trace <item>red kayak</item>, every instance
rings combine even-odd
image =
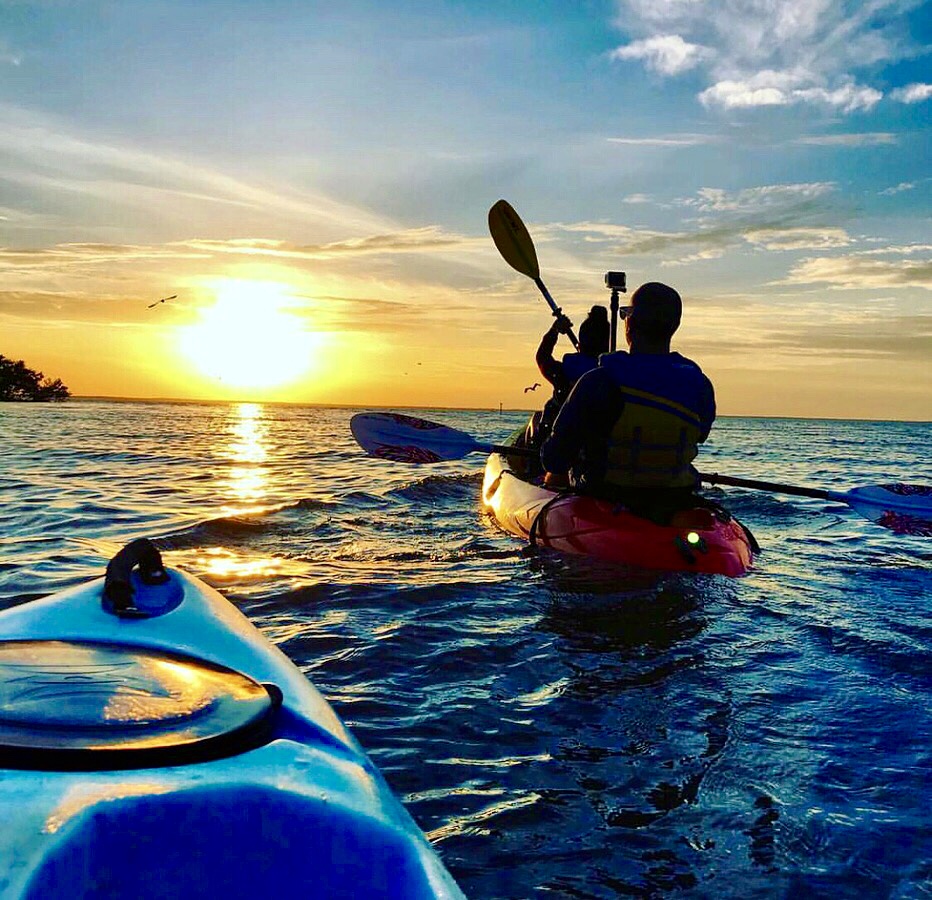
[[[739,521],[704,506],[676,512],[669,525],[660,525],[631,513],[616,503],[582,495],[562,494],[522,479],[519,475],[521,458],[513,457],[514,468],[506,455],[494,452],[487,461],[482,492],[483,501],[504,529],[537,545],[562,552],[589,556],[600,560],[659,570],[720,574],[733,577],[744,575],[752,565],[752,540]]]

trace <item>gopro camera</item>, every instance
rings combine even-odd
[[[626,276],[625,272],[610,271],[605,274],[605,286],[610,289],[615,290],[626,291]]]

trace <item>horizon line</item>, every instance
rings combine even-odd
[[[436,405],[339,403],[303,401],[239,399],[212,399],[94,395],[73,394],[69,399],[81,401],[98,401],[207,405],[234,405],[248,403],[260,405],[298,406],[328,409],[431,410],[501,412],[514,412],[533,413],[538,407],[530,407],[452,406]],[[889,419],[858,417],[831,416],[765,415],[758,414],[722,413],[716,419],[753,419],[887,423],[910,424],[932,424],[932,419]]]

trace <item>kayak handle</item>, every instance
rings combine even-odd
[[[139,567],[139,575],[144,584],[164,584],[170,578],[163,565],[160,553],[153,543],[147,538],[139,538],[126,545],[111,559],[107,566],[103,591],[104,608],[120,617],[135,618],[148,615],[137,607],[134,601],[131,574],[134,568]]]

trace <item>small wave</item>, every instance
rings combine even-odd
[[[206,520],[184,529],[158,538],[157,544],[166,550],[189,549],[207,541],[219,543],[226,541],[247,539],[252,536],[297,530],[305,531],[308,527],[307,512],[327,515],[340,504],[321,500],[301,499],[295,502],[264,508],[256,511],[224,516]],[[298,523],[288,524],[295,514],[300,514]]]
[[[920,646],[909,646],[906,636],[899,642],[873,637],[865,637],[840,627],[813,622],[807,629],[834,655],[855,657],[867,668],[884,674],[895,673],[927,679],[932,671],[932,652]]]
[[[481,485],[482,477],[481,473],[464,474],[432,475],[393,490],[388,493],[392,496],[413,502],[447,500],[453,498],[468,496],[471,500],[475,498],[478,486]]]
[[[350,507],[365,508],[367,509],[380,508],[387,506],[389,502],[385,497],[365,491],[355,490],[346,494],[341,498],[343,503]]]

